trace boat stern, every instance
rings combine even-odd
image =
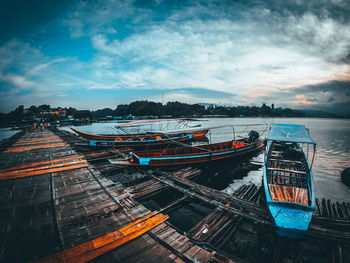
[[[288,237],[293,238],[300,238],[304,237],[304,236],[307,231],[312,218],[313,213],[313,209],[311,208],[299,206],[293,207],[295,206],[288,206],[284,204],[269,204],[269,208],[272,218],[275,223],[276,232],[280,236]]]

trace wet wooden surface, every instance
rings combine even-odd
[[[16,171],[22,175],[28,173],[24,170],[34,166],[38,170],[47,172],[7,178],[0,181],[0,261],[9,262],[21,262],[41,259],[81,245],[87,242],[96,241],[103,236],[118,230],[152,212],[135,200],[131,194],[119,183],[111,180],[104,176],[82,156],[60,139],[56,138],[54,133],[48,130],[33,130],[24,133],[4,149],[0,156],[0,163],[2,172]],[[231,262],[229,258],[208,250],[195,244],[185,236],[179,233],[167,223],[162,224],[137,237],[132,238],[122,245],[102,253],[97,253],[93,261],[134,262],[180,262],[184,261],[197,262],[207,262],[211,260]],[[74,158],[83,161],[86,166],[70,170],[55,171],[51,165],[67,162],[61,159]],[[40,145],[44,147],[32,147]]]
[[[312,262],[349,262],[350,226],[350,209],[349,202],[333,202],[329,200],[317,200],[317,207],[309,230],[305,238],[298,243],[275,236],[266,210],[262,188],[254,185],[244,185],[231,195],[195,183],[190,179],[201,174],[201,169],[188,168],[167,172],[131,171],[111,165],[107,160],[124,153],[117,152],[110,148],[100,149],[90,149],[74,145],[83,141],[78,137],[61,132],[35,130],[18,134],[1,145],[0,166],[0,262],[22,262],[34,260],[49,259],[73,251],[74,257],[68,259],[73,262],[81,248],[87,249],[87,254],[83,254],[83,259],[102,262],[242,262],[250,257],[252,251],[244,252],[244,247],[256,242],[263,250],[268,242],[272,243],[267,262],[290,262],[291,257],[297,258],[302,256]],[[162,207],[160,213],[164,214],[190,200],[203,202],[215,208],[211,212],[196,223],[187,233],[166,221],[156,225],[144,223],[150,227],[144,232],[124,232],[130,225],[150,214],[151,210],[138,202],[166,192],[170,189],[175,190],[181,193],[179,197]],[[117,238],[105,244],[101,242],[113,234]],[[127,233],[125,237],[119,239],[117,233]],[[103,250],[91,244],[102,244]]]

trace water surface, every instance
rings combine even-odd
[[[237,126],[238,125],[244,125],[270,123],[277,123],[300,124],[305,125],[309,130],[312,138],[317,144],[317,151],[313,169],[316,195],[320,198],[329,198],[341,201],[350,199],[350,189],[341,183],[340,176],[345,167],[350,167],[350,120],[346,119],[297,118],[213,118],[206,121],[201,122],[202,126],[217,126],[234,125],[234,130],[229,126],[219,128],[212,130],[208,137],[214,142],[231,140],[235,136],[236,138],[240,136],[242,131],[247,132],[253,127]],[[262,176],[263,152],[245,161],[243,160],[238,164],[232,161],[232,164],[227,163],[219,169],[213,168],[210,179],[207,183],[220,190],[230,193],[237,189],[240,185],[252,182],[256,184],[260,184]],[[107,122],[105,123],[95,123],[91,125],[80,126],[76,127],[81,130],[87,132],[95,133],[116,134],[114,127],[118,122]],[[0,139],[4,139],[18,132],[8,129],[0,129]],[[266,137],[265,126],[254,127],[255,128]],[[69,130],[68,126],[60,129]]]
[[[22,130],[11,130],[11,128],[0,128],[0,141],[4,139],[6,139],[21,131]]]

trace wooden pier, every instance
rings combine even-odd
[[[45,262],[59,261],[74,262],[97,261],[132,262],[146,259],[150,262],[195,261],[203,262],[212,260],[231,262],[230,258],[208,251],[193,243],[187,238],[165,223],[168,216],[158,211],[150,211],[131,197],[124,189],[122,185],[112,181],[105,177],[64,141],[50,131],[35,130],[24,133],[22,137],[16,139],[0,154],[1,169],[0,174],[1,212],[0,223],[1,261],[10,262],[40,261]]]
[[[276,236],[264,202],[264,195],[260,186],[252,185],[243,185],[232,195],[195,183],[192,179],[201,176],[202,170],[189,167],[173,171],[147,170],[111,165],[108,159],[124,154],[111,148],[91,148],[84,146],[84,140],[68,132],[57,130],[36,130],[20,132],[4,142],[0,146],[0,242],[0,261],[11,262],[39,261],[46,262],[84,262],[88,261],[105,262],[269,262],[350,262],[350,209],[349,202],[338,203],[327,200],[317,200],[317,207],[307,235],[301,240],[291,240]],[[204,216],[185,232],[169,215],[189,202],[201,204],[211,209],[210,213]],[[148,207],[145,200],[169,197],[170,193],[175,193],[173,198],[163,202],[156,211]]]

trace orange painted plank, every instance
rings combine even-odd
[[[62,142],[63,142],[62,140],[58,138],[59,139],[49,140],[42,141],[32,142],[19,143],[15,143],[11,146],[21,146],[32,145],[36,145],[46,143]]]
[[[272,184],[269,184],[269,188],[272,201],[278,201],[278,199],[275,192],[275,189]]]
[[[287,201],[284,195],[284,190],[283,192],[281,187],[277,187],[276,191],[278,195],[279,200],[282,201]]]
[[[295,202],[295,198],[294,194],[293,187],[286,187],[284,188],[285,192],[285,196],[288,202]]]
[[[64,163],[49,165],[32,168],[25,169],[21,170],[12,171],[4,172],[0,172],[0,176],[15,175],[29,172],[42,170],[47,169],[51,169],[53,168],[67,166],[77,164],[85,163],[88,161],[84,160],[79,160],[81,161],[73,161]]]
[[[144,217],[131,223],[124,227],[118,230],[103,236],[74,247],[38,260],[37,262],[86,262],[106,253],[119,246],[129,241],[134,239],[139,236],[162,223],[169,218],[168,215],[159,214],[155,215],[156,211]]]
[[[35,143],[49,141],[57,140],[61,140],[61,138],[59,137],[51,137],[47,138],[44,138],[36,140],[19,140],[16,142],[14,143],[17,144],[22,144]]]
[[[40,149],[51,148],[60,147],[69,146],[68,144],[64,143],[58,143],[54,144],[49,144],[34,146],[23,147],[9,148],[4,151],[5,152],[19,152],[32,150],[36,149]]]
[[[67,260],[67,262],[71,262],[72,258],[81,255],[90,251],[94,251],[95,249],[112,242],[116,240],[121,237],[121,233],[119,231],[133,226],[140,223],[145,220],[149,220],[148,219],[156,214],[156,211],[146,215],[146,216],[135,221],[122,228],[119,230],[115,231],[91,241],[86,242],[77,246],[63,251],[47,257],[39,261],[40,262],[52,262],[53,258],[56,261],[63,261]],[[78,261],[81,262],[83,261]]]
[[[297,196],[296,200],[297,198],[296,202],[304,205],[308,206],[308,193],[307,189],[303,188],[297,188],[298,192]]]
[[[27,142],[41,141],[55,139],[61,138],[57,136],[49,136],[51,137],[46,137],[35,139],[26,139],[17,141],[16,143]]]
[[[273,192],[273,194],[271,194],[271,197],[273,201],[283,201],[281,202],[285,201],[285,199],[282,191],[279,185],[270,185],[272,184],[269,185],[270,193]]]
[[[64,158],[60,159],[56,159],[47,161],[30,163],[16,166],[11,167],[4,169],[0,169],[0,172],[10,171],[14,170],[18,170],[31,167],[34,167],[47,164],[56,163],[73,160],[76,159],[82,159],[85,157],[83,156],[75,156],[73,157]]]
[[[282,201],[288,202],[297,203],[308,206],[308,201],[309,203],[308,196],[308,190],[304,188],[290,187],[286,186],[269,184],[269,188],[271,196],[272,201]]]
[[[51,169],[42,170],[25,173],[15,174],[16,175],[11,175],[0,177],[0,180],[4,180],[20,178],[38,175],[57,172],[70,170],[88,167],[88,164],[79,164],[81,165],[77,165],[71,166],[63,167]]]

